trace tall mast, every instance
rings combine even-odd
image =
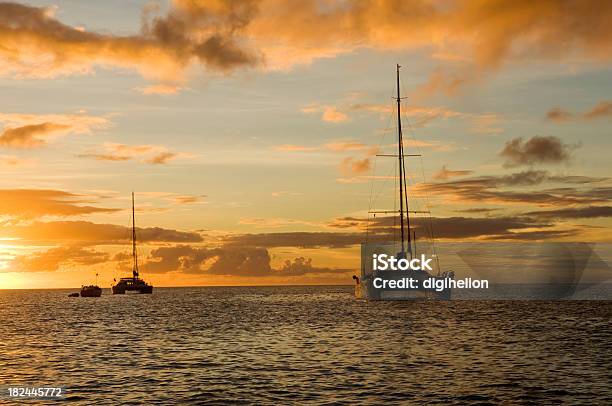
[[[134,192],[132,192],[132,251],[134,264],[133,265],[133,275],[134,279],[139,277],[138,266],[137,256],[136,243],[135,217]]]
[[[397,95],[396,99],[397,105],[397,116],[398,138],[398,154],[400,194],[399,193],[400,207],[400,218],[401,240],[401,253],[405,256],[405,247],[406,233],[404,223],[404,194],[406,194],[406,205],[405,209],[406,213],[408,250],[412,257],[410,229],[408,211],[407,191],[404,190],[406,186],[405,179],[404,154],[403,149],[403,140],[401,120],[401,106],[400,83],[400,75],[399,71],[401,66],[397,63],[396,70],[396,75]]]

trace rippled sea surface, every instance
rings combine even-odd
[[[64,386],[67,390],[66,400],[84,404],[188,404],[192,403],[325,404],[438,403],[442,404],[531,403],[612,404],[612,301],[562,301],[540,302],[512,301],[394,302],[367,302],[353,300],[351,287],[218,287],[214,288],[157,288],[153,295],[112,296],[107,289],[101,298],[68,298],[69,290],[0,291],[0,386]],[[9,402],[3,392],[0,403]],[[51,400],[35,402],[57,404]]]

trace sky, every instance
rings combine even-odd
[[[435,237],[442,243],[564,241],[611,242],[612,190],[609,129],[612,116],[612,3],[597,1],[443,1],[339,0],[161,1],[111,0],[103,2],[60,1],[0,2],[0,248],[0,288],[76,287],[97,280],[103,288],[130,272],[131,192],[135,192],[141,276],[156,286],[304,284],[346,284],[359,267],[359,248],[368,226],[370,238],[388,239],[398,232],[391,218],[368,216],[368,209],[395,209],[395,163],[375,155],[392,153],[397,149],[394,99],[396,64],[400,64],[405,151],[422,157],[406,158],[412,209],[430,210]],[[414,218],[412,224],[419,236],[429,219]]]

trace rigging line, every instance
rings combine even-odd
[[[429,212],[427,216],[428,221],[427,224],[428,231],[430,235],[431,240],[432,252],[436,259],[436,263],[438,270],[438,274],[440,271],[440,266],[439,257],[437,254],[437,248],[433,224],[433,220],[431,212],[431,205],[428,191],[425,188],[424,192],[426,207]],[[423,183],[426,184],[426,177],[423,162],[423,157],[420,158],[421,164],[421,172]],[[411,132],[414,134],[411,124],[409,123]]]
[[[398,211],[397,208],[397,198],[399,194],[398,183],[398,177],[394,176],[394,189],[393,207],[394,211]],[[393,220],[393,241],[396,241],[398,237],[397,222],[398,219],[396,215],[392,216]],[[394,160],[394,163],[393,174],[396,175],[398,166],[397,161]]]
[[[113,274],[114,279],[119,280],[122,276],[124,271],[122,263],[127,263],[126,258],[131,258],[131,245],[125,244],[118,253],[124,258],[119,262],[119,266],[115,270]],[[123,235],[125,241],[131,241],[132,237],[132,218],[130,212],[129,220],[124,223],[125,225]],[[131,268],[132,264],[129,264],[128,267]],[[127,270],[128,268],[124,269]]]
[[[375,189],[374,185],[377,166],[377,160],[375,156],[372,172],[372,178],[370,184],[370,188],[369,211],[371,211],[376,200],[374,193],[374,189]],[[377,150],[380,150],[382,146],[389,128],[393,114],[389,113],[387,121],[387,130],[386,128],[380,137]],[[370,218],[368,214],[368,220],[366,223],[366,243],[368,242],[370,225]]]
[[[437,254],[436,244],[433,227],[433,221],[431,213],[431,205],[429,197],[429,194],[425,188],[424,192],[426,204],[426,207],[429,212],[428,217],[428,227],[431,239],[432,252],[436,259],[436,263],[438,268],[438,273],[440,273],[440,266],[439,257]],[[412,125],[411,121],[406,113],[405,121],[408,123],[409,132],[412,138],[415,142],[415,146],[421,155],[420,158],[423,183],[425,184],[426,180],[423,162],[423,156],[421,148],[418,145],[415,135],[415,131]]]
[[[374,165],[371,183],[370,209],[372,208],[375,201],[377,197],[377,193],[374,193],[375,185],[374,181],[376,178],[376,169],[378,166],[378,159],[374,158]],[[383,144],[385,140],[384,135],[381,138],[379,142],[378,149],[381,149]]]

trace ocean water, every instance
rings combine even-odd
[[[264,404],[345,404],[420,403],[443,404],[532,403],[612,404],[612,301],[538,301],[365,302],[353,300],[351,287],[333,287],[157,288],[153,295],[112,296],[107,289],[101,298],[67,298],[70,290],[0,291],[0,403],[7,403],[6,386],[63,386],[67,392],[65,400],[80,404],[229,404],[238,402]],[[56,400],[38,400],[35,404],[57,404]]]

